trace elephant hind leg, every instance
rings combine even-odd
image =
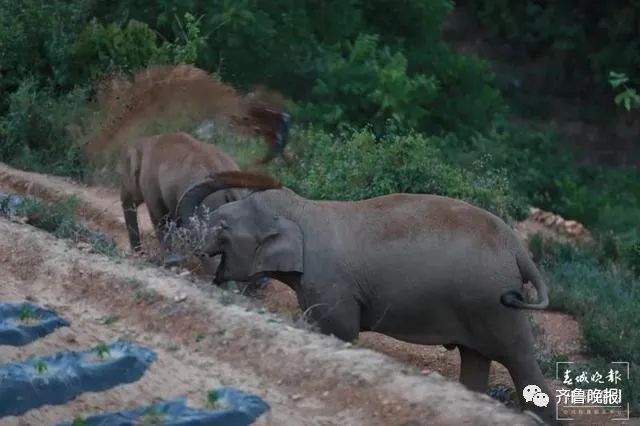
[[[550,424],[560,424],[556,419],[555,406],[555,397],[551,392],[546,383],[537,361],[532,351],[526,353],[522,353],[510,360],[503,363],[510,373],[514,383],[522,409],[532,411]],[[528,402],[524,399],[523,390],[527,385],[536,385],[550,398],[547,407],[538,407],[530,401]]]
[[[469,389],[473,391],[485,393],[487,391],[489,374],[491,360],[481,354],[473,349],[464,346],[458,345],[461,360],[460,375],[460,382]]]

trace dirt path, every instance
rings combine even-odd
[[[0,294],[2,300],[33,300],[55,310],[71,322],[70,326],[22,348],[0,347],[0,362],[21,359],[28,355],[95,346],[99,341],[125,338],[156,350],[159,358],[140,381],[99,393],[88,393],[67,404],[32,410],[19,418],[4,418],[2,425],[50,424],[94,411],[121,409],[152,402],[158,398],[174,398],[185,394],[194,403],[202,402],[206,389],[222,384],[240,387],[263,397],[272,407],[271,415],[263,417],[258,424],[281,425],[316,425],[463,424],[534,424],[531,419],[507,409],[488,397],[472,393],[434,373],[422,377],[383,355],[343,343],[334,338],[306,332],[292,327],[281,319],[253,308],[246,299],[238,298],[230,305],[222,291],[130,259],[115,260],[78,250],[68,241],[59,240],[34,228],[0,219],[0,272],[4,279]],[[106,317],[118,318],[107,325],[100,320]]]
[[[125,251],[129,249],[128,239],[118,191],[110,188],[85,186],[64,178],[22,171],[0,163],[0,190],[16,192],[16,193],[33,195],[49,201],[58,201],[71,196],[78,198],[76,214],[85,224],[101,230],[114,239],[119,248]],[[151,240],[153,236],[153,228],[147,212],[145,208],[140,208],[139,213],[139,224],[144,240]]]

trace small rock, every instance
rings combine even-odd
[[[297,401],[303,398],[302,397],[300,394],[295,394],[291,396],[291,398],[293,401]]]
[[[178,274],[178,275],[182,277],[183,277],[187,276],[191,274],[190,271],[186,270],[183,271]]]
[[[420,371],[420,374],[424,375],[428,375],[430,372],[430,370],[426,369],[424,369]]]
[[[325,391],[322,393],[322,397],[325,398],[329,396],[329,391]]]
[[[76,245],[76,247],[80,250],[84,251],[88,251],[91,249],[91,245],[85,242],[78,242]]]
[[[187,299],[187,295],[183,293],[179,293],[173,298],[174,302],[179,303],[184,301]]]
[[[344,347],[348,348],[353,346],[353,344],[349,342],[346,342],[344,345]]]

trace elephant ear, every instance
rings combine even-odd
[[[280,216],[275,216],[269,230],[260,240],[260,245],[255,255],[251,273],[253,275],[262,272],[303,272],[303,235],[301,229],[295,222]]]

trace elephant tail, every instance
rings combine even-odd
[[[538,295],[538,299],[536,303],[526,303],[522,294],[516,290],[509,290],[502,294],[500,299],[502,304],[509,307],[524,309],[536,309],[541,310],[547,308],[549,304],[548,291],[547,287],[541,275],[533,261],[525,251],[521,249],[516,256],[516,261],[522,277],[523,282],[531,282],[536,289]]]

